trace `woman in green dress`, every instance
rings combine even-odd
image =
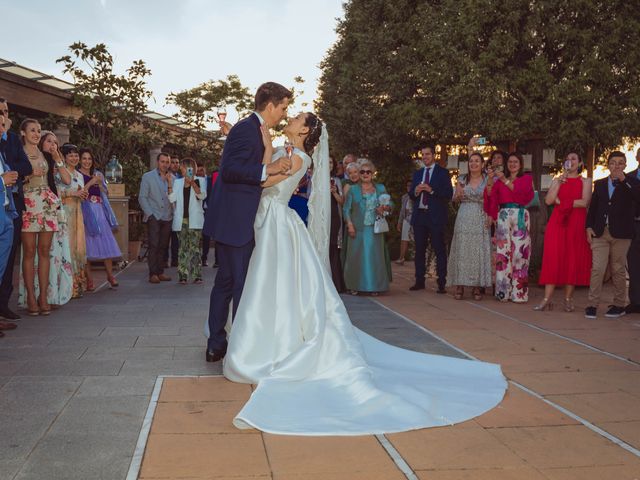
[[[360,183],[352,185],[347,194],[343,210],[348,233],[346,244],[346,256],[344,268],[344,276],[346,287],[353,294],[360,292],[366,292],[375,295],[388,290],[391,279],[391,272],[390,259],[384,233],[374,233],[375,217],[391,210],[391,205],[381,206],[379,200],[380,195],[387,193],[384,185],[373,183],[373,177],[376,167],[368,160],[363,160],[360,164]]]

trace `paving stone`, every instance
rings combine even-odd
[[[39,444],[26,461],[14,480],[86,480],[90,479],[111,480],[121,480],[125,478],[131,461],[131,455],[137,440],[137,435],[125,436],[112,433],[88,434],[71,433],[65,434],[48,434]]]
[[[112,377],[98,376],[96,377],[88,376],[85,377],[76,394],[76,398],[87,397],[107,397],[130,396],[143,396],[147,398],[151,395],[156,381],[157,376],[110,376]]]

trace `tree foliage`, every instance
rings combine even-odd
[[[151,73],[143,60],[135,60],[123,75],[114,72],[113,58],[103,43],[90,47],[81,42],[76,42],[69,47],[71,54],[59,58],[56,62],[64,64],[64,72],[72,75],[75,84],[73,92],[73,102],[83,112],[73,131],[79,144],[92,149],[99,165],[104,165],[112,155],[116,155],[127,170],[127,163],[138,163],[149,147],[159,136],[159,127],[151,120],[143,116],[147,109],[147,101],[153,96],[145,81]]]
[[[453,141],[465,143],[472,134],[481,133],[495,140],[522,140],[533,137],[543,138],[547,146],[559,149],[596,145],[600,150],[619,145],[625,137],[640,137],[640,36],[634,33],[640,30],[640,11],[634,3],[620,0],[396,0],[351,0],[345,7],[345,16],[338,26],[338,40],[322,63],[318,109],[331,128],[333,143],[342,154],[352,150],[375,152],[383,162],[395,162],[398,167],[419,141],[426,139],[447,143]]]
[[[214,127],[217,117],[216,111],[220,107],[235,108],[241,118],[249,114],[254,108],[254,95],[242,83],[237,75],[229,75],[225,80],[211,80],[186,90],[170,93],[167,97],[167,102],[178,107],[178,112],[173,116],[187,126],[188,130],[182,135],[180,140],[185,154],[196,157],[211,165],[211,159],[220,157],[223,144],[220,140],[220,133]],[[294,111],[297,107],[295,100],[304,93],[301,89],[305,79],[297,75],[293,80],[295,86],[290,88],[294,93],[294,98],[289,111]],[[275,130],[279,133],[282,126],[278,126]],[[302,103],[303,108],[308,105]]]

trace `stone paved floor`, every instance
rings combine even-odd
[[[195,457],[187,449],[172,465],[191,465],[190,473],[156,468],[168,458],[154,438],[154,432],[188,434],[194,423],[174,421],[178,418],[193,419],[189,414],[198,403],[195,387],[225,379],[202,377],[220,374],[220,364],[208,365],[203,361],[202,325],[214,271],[208,268],[205,286],[180,286],[172,282],[154,286],[146,283],[146,265],[134,264],[119,276],[120,292],[104,289],[73,302],[48,317],[26,318],[0,342],[0,479],[124,479],[127,472],[157,375],[193,375],[201,379],[167,379],[183,397],[166,397],[164,388],[159,405],[173,410],[173,422],[155,420],[142,473],[150,478],[321,478],[325,479],[404,478],[373,437],[321,439],[260,438],[265,457],[249,461],[242,442],[257,441],[240,438],[241,443],[224,447],[242,464],[256,466],[249,477],[240,470],[221,470],[224,460],[207,469],[197,469],[198,462],[212,457]],[[507,377],[538,393],[538,398],[512,385],[502,405],[478,419],[456,426],[387,436],[419,479],[640,479],[640,458],[601,436],[543,401],[548,400],[593,423],[636,448],[640,448],[640,317],[611,321],[586,321],[579,315],[552,312],[534,315],[529,306],[499,304],[491,300],[461,302],[429,292],[408,293],[411,267],[397,267],[392,292],[373,301],[364,297],[344,298],[355,324],[384,341],[415,350],[458,356],[462,353],[383,307],[391,308],[479,359],[501,363]],[[223,416],[209,418],[213,429],[227,429],[232,410],[222,410]],[[570,341],[574,339],[615,354],[616,358]],[[367,467],[356,472],[345,468],[356,458]],[[240,402],[249,392],[230,392]],[[179,454],[181,449],[169,448],[168,453]]]

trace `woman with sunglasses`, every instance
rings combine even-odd
[[[348,235],[346,245],[346,255],[344,269],[344,276],[346,287],[353,294],[360,292],[366,292],[375,295],[388,290],[391,279],[391,270],[389,254],[387,248],[384,233],[374,234],[375,217],[391,210],[391,206],[381,206],[378,199],[380,195],[387,193],[384,185],[373,183],[373,176],[376,168],[371,161],[363,159],[360,163],[360,184],[354,184],[348,191],[343,209]]]

